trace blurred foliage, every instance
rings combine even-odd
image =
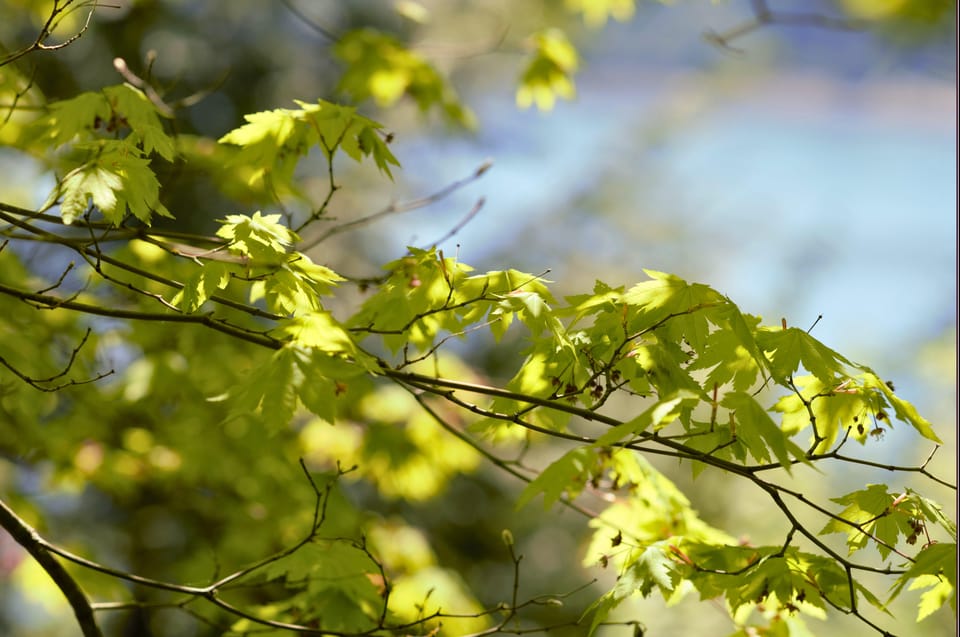
[[[481,273],[438,250],[412,248],[400,258],[383,257],[381,277],[354,281],[338,272],[357,255],[355,240],[329,241],[305,255],[306,230],[344,228],[364,212],[344,197],[401,176],[391,144],[395,129],[410,135],[432,128],[437,114],[449,135],[480,125],[456,85],[474,55],[503,55],[516,62],[516,104],[545,111],[574,96],[581,32],[634,17],[631,0],[472,4],[462,18],[443,3],[299,3],[140,1],[109,5],[0,1],[0,162],[35,164],[38,177],[1,201],[6,242],[0,252],[2,384],[0,388],[0,481],[6,502],[48,539],[98,562],[159,580],[198,586],[274,555],[263,568],[222,588],[223,598],[261,618],[358,633],[389,624],[422,634],[465,634],[493,627],[574,635],[615,620],[615,610],[638,594],[660,593],[671,605],[695,589],[706,599],[724,595],[735,633],[806,634],[797,611],[815,618],[844,599],[851,584],[834,560],[793,546],[756,546],[734,538],[744,526],[698,513],[684,491],[646,458],[615,447],[662,436],[736,467],[753,461],[788,470],[809,451],[825,453],[845,435],[863,446],[876,444],[897,420],[924,439],[940,442],[931,425],[868,368],[860,367],[795,327],[765,326],[709,287],[658,272],[629,290],[597,283],[592,292],[557,300],[541,276],[505,268]],[[835,550],[918,550],[894,591],[921,590],[917,620],[955,602],[955,578],[939,569],[950,562],[952,519],[919,493],[874,485],[837,497],[829,509],[865,525],[858,532],[834,520],[816,531],[839,536]],[[110,635],[271,634],[270,629],[168,590],[128,585],[91,571],[71,570],[95,600],[131,604],[96,615]],[[1,588],[0,630],[50,634],[73,621],[31,559],[0,560],[14,591]],[[890,35],[938,32],[956,3],[842,1],[840,9]],[[585,420],[608,401],[622,417],[584,446],[556,448],[552,437],[578,440]],[[469,367],[457,346],[476,332],[504,353],[489,366]],[[477,51],[463,44],[483,13],[508,23]],[[455,401],[429,378],[456,378],[460,398],[473,385],[497,385],[501,391]],[[56,620],[32,629],[16,595],[30,598]],[[550,505],[587,500],[591,522],[557,514]],[[862,601],[883,608],[872,587],[858,586]],[[595,585],[581,562],[616,580]],[[31,43],[54,46],[80,36],[60,51],[30,50]],[[749,394],[779,382],[783,395]],[[621,388],[643,408],[617,403]],[[541,498],[546,508],[513,506]],[[916,542],[932,530],[941,543]]]

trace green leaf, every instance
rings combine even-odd
[[[171,303],[181,308],[184,312],[191,313],[198,311],[210,296],[227,286],[230,280],[230,264],[218,261],[206,261],[185,280],[183,289],[175,295]]]
[[[65,224],[69,225],[85,213],[90,202],[102,211],[107,218],[118,224],[122,221],[122,211],[119,217],[115,214],[117,210],[117,191],[123,189],[123,182],[119,175],[96,164],[88,164],[75,169],[66,175],[58,187],[62,196],[60,214]]]
[[[138,89],[128,84],[104,87],[101,92],[85,92],[71,99],[54,102],[47,106],[48,113],[30,124],[24,132],[24,141],[31,143],[49,144],[54,149],[70,143],[86,143],[106,137],[114,137],[128,129],[130,133],[125,140],[129,145],[139,147],[146,154],[156,153],[168,161],[172,161],[175,155],[174,141],[164,130],[155,105]]]
[[[467,320],[478,321],[490,307],[492,299],[483,299],[484,286],[464,279],[470,268],[449,257],[442,257],[436,249],[424,250],[410,247],[408,255],[384,266],[390,273],[386,282],[364,302],[363,307],[351,320],[350,327],[360,330],[375,330],[383,335],[384,344],[393,352],[411,344],[423,352],[433,346],[436,335],[442,330],[457,332],[465,328]],[[474,306],[483,303],[479,310]]]
[[[913,578],[925,574],[943,576],[952,586],[956,587],[957,579],[956,565],[957,561],[957,545],[953,542],[940,542],[926,545],[915,558],[913,563],[902,578]]]
[[[689,283],[675,275],[657,271],[645,269],[644,273],[652,279],[636,284],[623,295],[624,302],[641,312],[644,322],[650,324],[663,320],[672,314],[680,315],[711,307],[723,307],[726,303],[725,298],[708,286],[697,283]],[[642,329],[645,325],[637,325]]]
[[[924,588],[928,589],[922,594],[918,609],[917,622],[922,621],[941,608],[949,600],[955,607],[955,591],[953,585],[945,578],[929,575],[920,575],[909,585],[909,590]]]
[[[461,102],[453,88],[425,58],[404,45],[396,38],[375,30],[367,28],[347,32],[339,38],[333,50],[335,55],[347,65],[337,87],[357,101],[373,98],[380,107],[390,107],[405,95],[412,98],[423,113],[437,107],[449,122],[471,129],[475,126],[475,117]]]
[[[298,344],[288,344],[276,352],[264,363],[258,366],[228,393],[233,416],[256,413],[261,416],[268,429],[275,431],[288,425],[300,404],[330,423],[335,422],[338,405],[342,396],[346,395],[359,378],[369,372],[374,363],[369,357],[358,362],[330,352],[349,349],[349,344],[333,344],[334,336],[324,342],[332,351],[324,351],[321,347],[311,348]],[[291,331],[297,331],[293,325],[287,325]],[[331,329],[335,327],[333,323],[327,322]],[[302,321],[296,318],[291,323]]]
[[[550,111],[554,106],[557,97],[569,100],[575,96],[575,86],[572,78],[579,64],[577,51],[564,32],[558,29],[546,29],[534,34],[530,39],[533,54],[522,74],[516,96],[517,105],[522,108],[526,108],[535,103],[540,111]]]
[[[88,151],[94,158],[68,173],[58,185],[58,192],[62,196],[61,215],[65,223],[71,223],[85,212],[90,202],[114,225],[121,225],[128,211],[146,224],[150,224],[153,214],[169,217],[173,217],[163,204],[159,202],[159,182],[149,166],[149,161],[141,157],[138,149],[127,141],[105,140],[94,144],[77,147],[81,150]]]
[[[936,435],[930,422],[920,416],[915,407],[911,403],[896,396],[887,383],[883,381],[873,374],[868,373],[864,375],[864,387],[879,389],[888,402],[893,408],[898,419],[911,425],[924,437],[938,444],[943,444],[942,440]]]
[[[623,568],[618,575],[615,587],[589,606],[581,616],[581,620],[590,614],[594,615],[587,635],[592,635],[598,626],[606,620],[610,612],[626,599],[635,594],[639,594],[645,597],[649,595],[655,585],[666,595],[675,588],[672,575],[676,565],[670,557],[670,540],[664,540],[630,551]]]
[[[770,459],[766,449],[771,450],[781,466],[790,471],[793,459],[806,462],[804,451],[790,439],[789,435],[779,428],[766,411],[751,395],[743,392],[729,392],[723,398],[721,405],[734,411],[737,424],[736,436],[747,446],[751,453],[757,460],[764,461]]]
[[[297,366],[296,349],[285,347],[274,353],[266,363],[254,369],[243,382],[231,390],[233,413],[237,415],[260,413],[268,430],[277,431],[287,426],[290,422],[297,406],[297,388],[304,378]]]
[[[928,543],[915,557],[906,572],[901,575],[891,589],[891,593],[887,603],[896,598],[907,584],[918,579],[923,583],[915,585],[911,584],[911,588],[921,587],[932,581],[928,577],[935,577],[939,580],[945,581],[954,590],[950,599],[952,608],[956,609],[957,561],[957,546],[955,542]],[[927,600],[927,609],[932,605],[933,600]]]
[[[848,505],[838,516],[852,524],[847,524],[837,519],[832,519],[821,529],[820,534],[839,533],[847,533],[847,543],[850,554],[865,547],[870,540],[867,534],[875,535],[879,522],[890,516],[903,517],[903,526],[908,528],[906,516],[892,507],[895,497],[888,493],[886,485],[872,484],[865,489],[859,490],[831,500],[839,504]],[[886,537],[878,538],[895,546],[897,539],[896,527],[886,527]],[[878,544],[877,549],[885,556],[890,552],[889,548]]]
[[[316,349],[329,354],[339,354],[348,355],[357,359],[369,359],[357,345],[348,331],[327,311],[316,311],[308,313],[304,313],[293,318],[280,321],[275,333],[278,337],[288,341],[291,346],[295,347]]]
[[[645,373],[646,378],[658,391],[661,396],[672,396],[681,391],[685,391],[697,395],[702,399],[706,399],[706,395],[700,385],[691,375],[685,367],[688,358],[680,346],[668,339],[655,339],[652,335],[642,344],[632,349],[628,355],[634,359],[639,367]]]
[[[237,214],[228,215],[220,221],[221,225],[216,235],[230,241],[229,248],[233,253],[249,257],[255,261],[269,264],[282,261],[289,247],[299,239],[296,234],[280,222],[281,214],[262,215],[260,211],[256,211],[252,216]]]
[[[548,509],[561,498],[565,495],[572,500],[581,492],[597,459],[596,451],[586,448],[576,448],[566,453],[547,467],[532,481],[526,486],[518,498],[516,506],[519,510],[537,495],[542,493],[544,497],[544,508]]]
[[[768,352],[772,372],[777,382],[783,383],[792,377],[801,365],[823,383],[827,385],[836,384],[838,377],[845,377],[847,368],[855,366],[850,361],[824,345],[800,328],[778,328],[761,329],[757,334],[757,342],[764,352]]]
[[[905,490],[910,496],[910,501],[917,507],[917,511],[927,520],[935,523],[942,528],[947,531],[953,541],[956,542],[957,536],[957,526],[955,522],[945,515],[940,505],[927,498],[923,497],[909,489]]]
[[[138,89],[128,84],[123,84],[104,88],[103,92],[113,112],[123,117],[125,125],[129,126],[143,150],[148,154],[155,152],[168,161],[173,161],[175,153],[174,141],[164,130],[155,105]]]
[[[635,9],[634,5],[636,0],[566,0],[565,5],[571,11],[582,13],[585,23],[589,26],[595,28],[604,26],[610,17],[620,22],[626,22],[633,17]]]
[[[351,632],[362,632],[374,626],[381,604],[380,593],[370,577],[380,576],[377,566],[364,551],[350,543],[342,540],[314,540],[293,553],[269,564],[263,570],[267,580],[282,579],[289,588],[298,589],[305,588],[306,595],[292,599],[304,617],[321,619],[323,627],[333,630],[341,629]]]
[[[319,100],[316,104],[297,101],[298,109],[278,109],[245,115],[247,123],[221,137],[219,143],[240,146],[241,150],[233,160],[233,165],[246,173],[246,182],[254,187],[292,188],[294,171],[301,157],[305,156],[312,147],[319,145],[330,162],[339,149],[356,161],[372,156],[379,170],[391,178],[390,165],[400,165],[383,140],[379,136],[380,124],[357,114],[354,109]]]
[[[315,312],[322,309],[317,292],[311,285],[286,267],[282,267],[267,275],[262,282],[262,293],[269,311],[288,316],[293,316],[308,312]]]
[[[827,385],[814,376],[799,376],[792,381],[799,392],[781,397],[773,407],[773,411],[782,413],[782,428],[791,435],[812,427],[811,413],[816,425],[816,432],[821,439],[814,452],[823,453],[830,449],[842,431],[863,444],[874,426],[870,422],[871,417],[882,411],[882,404],[875,392],[858,386],[855,378],[849,378],[839,383],[835,381]],[[811,430],[811,442],[815,438]]]
[[[110,108],[102,94],[91,92],[84,92],[73,98],[54,102],[48,105],[49,113],[31,123],[24,132],[25,141],[36,141],[55,149],[78,139],[82,141],[91,139],[95,128],[110,121]]]
[[[610,590],[594,602],[584,611],[580,618],[581,623],[586,616],[593,615],[592,619],[587,633],[588,637],[592,637],[599,626],[606,621],[610,613],[627,598],[616,594]]]
[[[747,319],[727,300],[728,306],[717,311],[714,316],[721,324],[721,328],[714,330],[708,334],[698,355],[688,368],[692,370],[710,369],[703,386],[721,386],[732,381],[734,391],[745,391],[753,386],[766,363],[753,337],[753,331],[760,319],[749,317],[750,327]]]
[[[681,396],[657,403],[634,418],[612,428],[598,438],[594,444],[599,447],[608,446],[621,441],[628,437],[637,435],[651,427],[659,428],[676,420],[680,413],[679,407],[684,401],[693,402],[689,392],[681,392]]]
[[[639,589],[642,595],[647,596],[655,585],[666,591],[672,591],[674,587],[671,575],[675,563],[670,557],[670,540],[665,540],[650,545],[643,549],[636,557],[631,566],[635,578],[639,583]]]

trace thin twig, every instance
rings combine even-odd
[[[453,182],[441,189],[427,196],[405,202],[392,203],[381,210],[361,218],[334,226],[315,238],[302,241],[298,246],[299,251],[304,252],[337,234],[355,229],[369,224],[390,215],[406,212],[424,207],[441,200],[457,190],[477,180],[492,167],[492,162],[488,160],[479,166],[471,175]]]

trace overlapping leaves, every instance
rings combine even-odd
[[[139,89],[125,84],[107,87],[98,92],[83,93],[74,98],[48,104],[47,112],[24,129],[18,144],[29,150],[62,149],[64,176],[53,190],[44,208],[60,203],[60,213],[66,223],[71,223],[87,211],[91,203],[111,223],[119,226],[129,213],[149,226],[154,214],[170,217],[169,212],[160,200],[160,185],[151,167],[151,156],[155,155],[172,162],[175,152],[173,138],[166,133],[162,125],[158,109]]]
[[[283,316],[291,316],[322,311],[321,297],[343,278],[329,268],[315,263],[304,254],[292,251],[292,247],[298,236],[281,222],[279,214],[265,215],[258,211],[252,215],[232,214],[223,219],[216,234],[227,241],[226,250],[237,258],[231,261],[213,259],[203,260],[186,281],[182,290],[171,301],[187,312],[196,312],[218,290],[222,290],[235,278],[249,281],[249,297],[251,302],[264,300],[268,311]]]
[[[579,65],[579,55],[563,31],[555,29],[547,29],[533,35],[530,40],[533,50],[533,54],[522,74],[516,96],[517,105],[524,109],[534,104],[542,111],[552,110],[558,97],[569,100],[574,98],[576,92],[573,76]]]
[[[334,48],[334,54],[347,65],[339,81],[339,89],[359,101],[372,98],[382,107],[391,106],[406,94],[413,99],[421,111],[426,112],[433,108],[438,108],[447,120],[460,126],[471,128],[475,125],[474,115],[460,100],[455,91],[446,79],[442,77],[435,67],[421,55],[409,49],[394,37],[372,29],[362,29],[345,33]]]
[[[298,109],[277,109],[245,115],[247,123],[221,137],[219,143],[240,146],[240,151],[233,159],[235,169],[243,171],[249,184],[262,187],[269,186],[280,191],[293,190],[294,172],[299,162],[312,148],[319,147],[330,162],[339,150],[357,162],[370,157],[383,174],[392,178],[390,166],[399,166],[399,162],[389,149],[381,125],[357,113],[356,109],[320,100],[314,104],[297,101]]]

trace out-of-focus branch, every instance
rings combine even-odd
[[[33,42],[5,56],[0,59],[0,67],[11,63],[35,51],[53,51],[67,47],[81,37],[88,29],[97,6],[105,6],[95,0],[83,2],[75,5],[75,0],[54,0],[49,16]],[[50,44],[46,43],[62,19],[71,12],[89,6],[89,11],[82,27],[74,34],[59,44]]]
[[[485,198],[481,197],[464,217],[459,220],[449,231],[440,238],[432,242],[430,245],[435,246],[445,242],[454,236],[476,216],[482,209],[485,204]]]
[[[85,594],[76,581],[56,558],[36,531],[24,520],[17,515],[4,501],[0,499],[0,527],[4,528],[17,543],[21,545],[51,578],[63,594],[73,610],[83,637],[104,637],[96,622],[91,605]]]
[[[381,210],[370,215],[334,226],[315,238],[304,240],[297,248],[302,252],[314,247],[334,235],[370,224],[389,215],[406,212],[424,207],[441,200],[457,190],[479,179],[492,167],[492,162],[488,160],[477,167],[471,175],[453,182],[441,189],[427,196],[405,202],[396,202],[392,203]],[[478,212],[479,208],[469,214],[467,219],[458,224],[457,230]]]
[[[320,24],[315,20],[305,14],[302,10],[298,8],[292,0],[281,0],[288,10],[304,24],[316,32],[331,43],[335,43],[340,40],[340,36],[328,28]]]
[[[863,29],[866,25],[865,21],[816,13],[800,12],[775,11],[770,8],[766,0],[751,0],[752,17],[738,25],[724,31],[719,32],[711,30],[704,33],[704,39],[726,50],[739,53],[741,51],[732,45],[733,41],[766,26],[777,25],[819,28],[831,30],[854,31]]]
[[[67,387],[92,383],[102,379],[114,373],[114,369],[99,373],[93,377],[81,380],[71,379],[52,386],[50,385],[66,376],[74,365],[77,355],[86,343],[91,333],[89,327],[81,341],[72,351],[68,361],[62,370],[56,374],[45,378],[34,378],[23,372],[0,355],[0,364],[33,388],[45,392],[55,392]]]

